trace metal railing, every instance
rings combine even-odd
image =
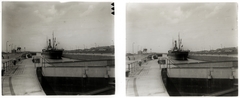
[[[21,61],[22,58],[20,57],[16,57],[15,59],[11,59],[3,61],[2,62],[2,75],[3,77],[4,73],[8,72],[14,69],[16,67],[14,67],[17,63]]]
[[[6,72],[7,72],[13,68],[14,64],[13,65],[13,60],[9,60],[7,61],[2,63],[2,69]]]
[[[171,67],[169,66],[174,65],[174,62],[171,60],[167,58],[165,58],[167,67],[167,69],[171,69]]]
[[[142,65],[146,63],[148,63],[149,59],[148,60],[146,56],[145,58],[140,59],[140,60],[129,63],[128,63],[126,67],[126,71],[127,77],[132,74],[140,70]]]

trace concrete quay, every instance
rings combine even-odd
[[[165,87],[162,80],[161,73],[161,68],[162,68],[167,66],[165,65],[158,66],[160,65],[156,62],[159,60],[155,59],[157,60],[152,60],[142,64],[142,66],[138,67],[134,72],[129,75],[129,77],[126,77],[126,95],[129,96],[169,96]]]
[[[2,78],[2,95],[5,96],[25,95],[45,95],[45,94],[38,80],[36,73],[36,67],[32,61],[32,59],[30,58],[26,59],[24,59],[19,62],[15,65],[11,66],[13,67],[7,71]],[[35,64],[39,66],[41,65],[39,64]]]

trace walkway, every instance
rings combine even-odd
[[[162,81],[161,75],[161,71],[160,67],[157,62],[157,60],[153,60],[146,63],[145,63],[133,74],[128,77],[127,77],[126,81],[127,79],[126,86],[127,84],[126,90],[127,96],[169,96]]]
[[[2,76],[2,94],[5,95],[45,95],[44,91],[43,91],[36,75],[36,68],[32,62],[32,60],[30,57],[29,59],[25,59],[15,65],[13,69],[5,74],[6,75]]]

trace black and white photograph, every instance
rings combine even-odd
[[[227,3],[223,2],[206,3],[208,2],[194,3],[149,3],[143,2],[145,3],[126,3],[126,67],[125,72],[126,76],[126,96],[186,96],[238,96],[238,3],[230,2]]]
[[[115,95],[115,71],[114,26],[114,2],[83,2],[79,1],[69,2],[62,2],[52,1],[48,2],[44,1],[40,2],[26,1],[3,1],[2,4],[2,78],[2,96],[16,96],[31,95],[35,96],[38,95],[42,96],[51,95]]]

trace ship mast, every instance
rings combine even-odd
[[[54,44],[55,44],[54,37],[54,30],[53,32],[53,39],[52,39],[53,41],[53,50],[55,45]]]
[[[178,48],[180,51],[180,36],[178,32]]]
[[[181,50],[181,44],[182,42],[180,38],[180,34],[178,34],[178,38],[179,46],[179,50]]]
[[[46,42],[48,46],[48,38],[46,36]]]

